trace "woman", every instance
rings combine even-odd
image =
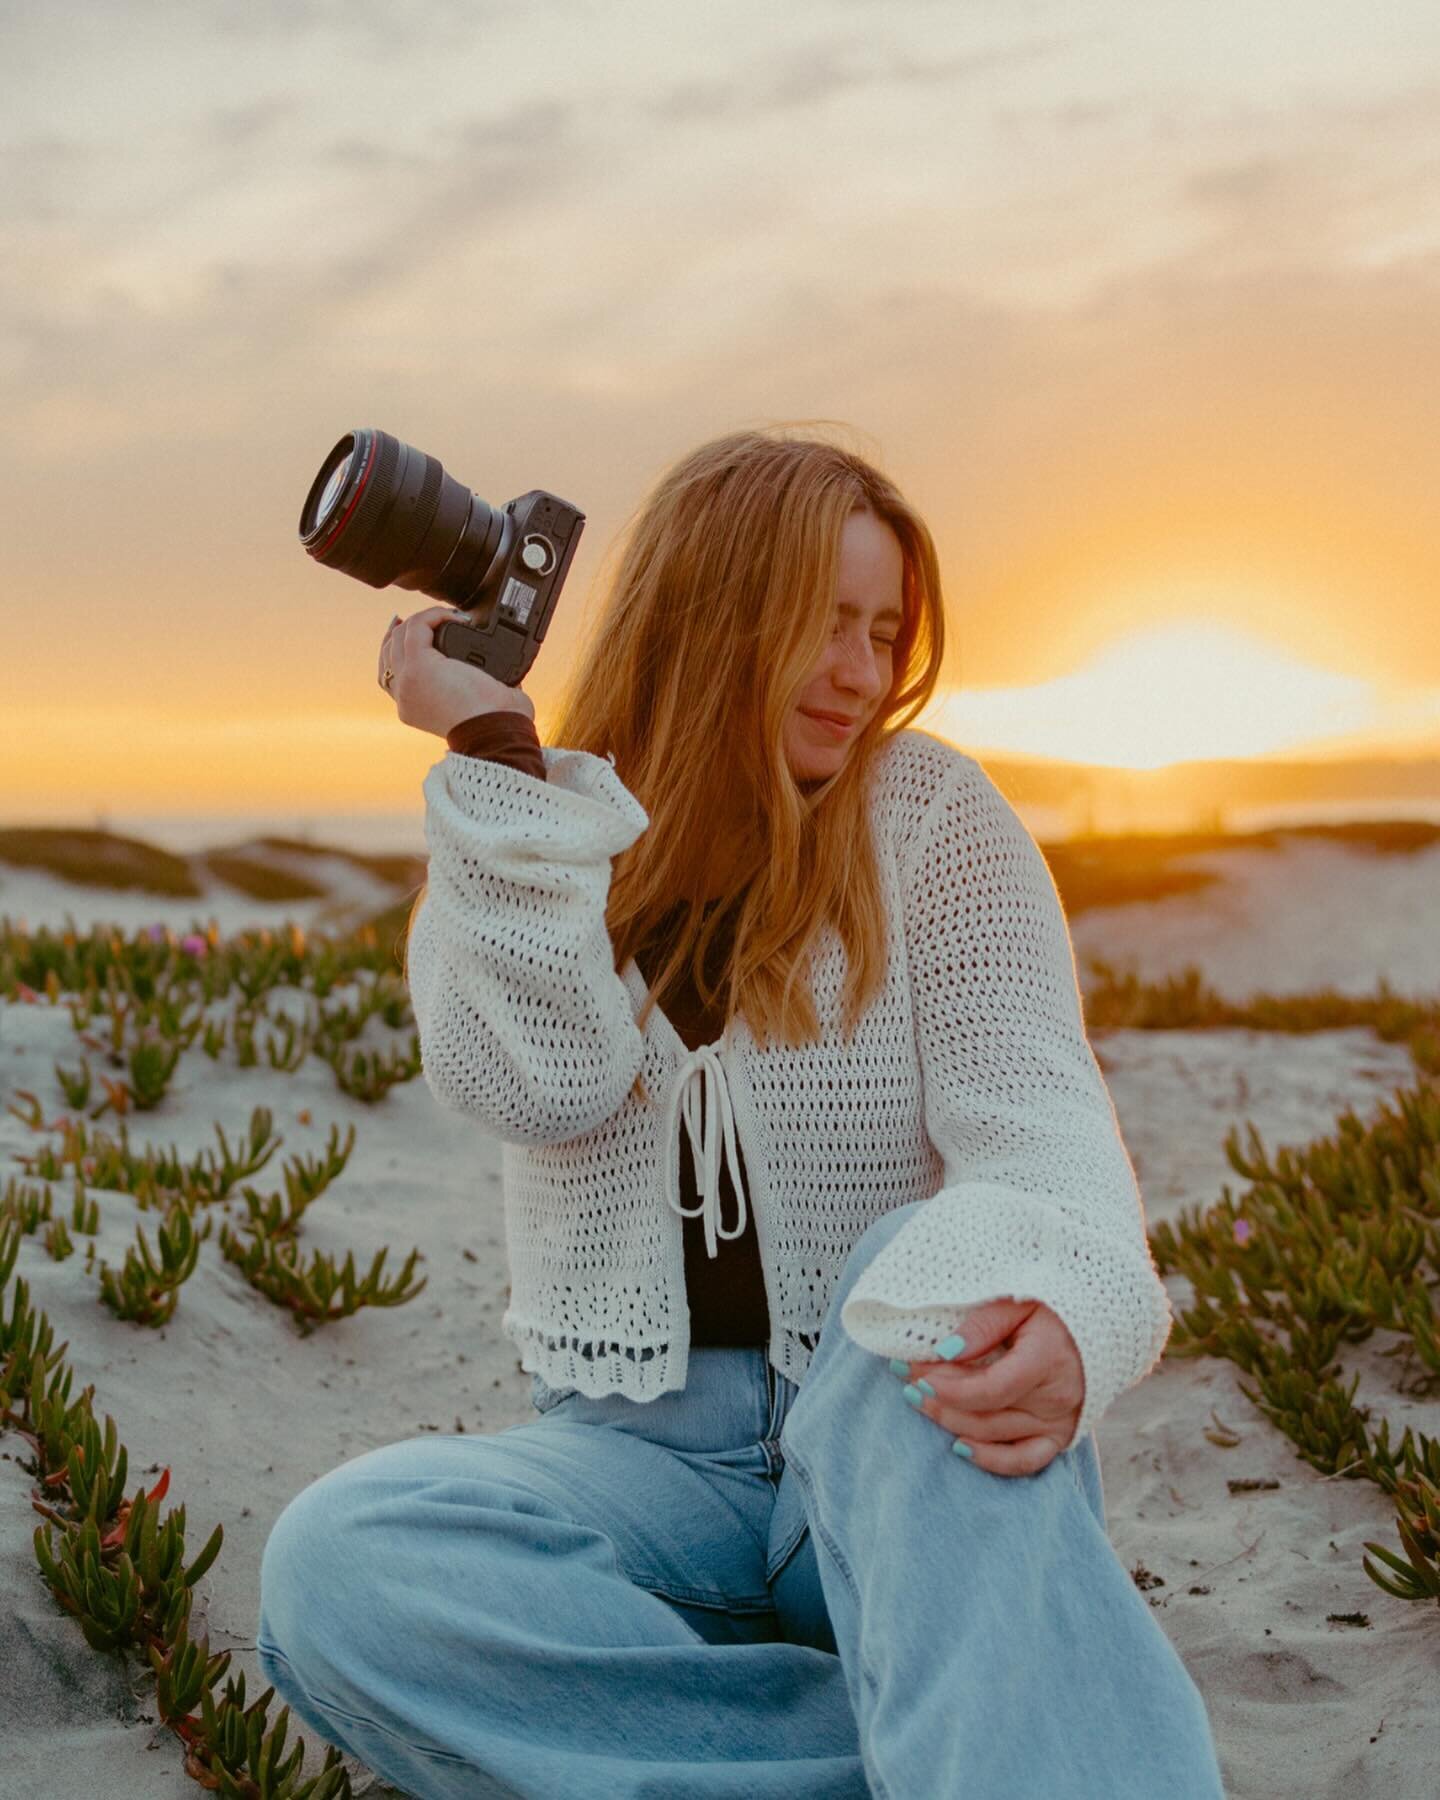
[[[886,477],[851,451],[781,428],[727,435],[688,454],[662,478],[634,521],[555,735],[564,748],[540,747],[528,697],[433,649],[443,605],[391,622],[378,670],[403,722],[448,742],[425,781],[429,877],[411,919],[406,962],[429,1087],[503,1141],[510,1302],[501,1324],[531,1375],[536,1419],[490,1436],[426,1436],[361,1454],[312,1483],[287,1506],[265,1546],[258,1651],[265,1674],[300,1717],[412,1796],[598,1800],[888,1796],[890,1800],[1212,1800],[1223,1792],[1202,1697],[1108,1541],[1093,1424],[1157,1363],[1172,1324],[1132,1169],[1085,1030],[1065,917],[1039,848],[975,760],[910,726],[937,686],[945,638],[938,563],[928,529]]]

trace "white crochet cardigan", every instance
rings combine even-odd
[[[717,1228],[719,1154],[729,1152],[740,1216],[756,1229],[772,1324],[768,1361],[797,1384],[804,1376],[839,1270],[866,1226],[896,1205],[927,1201],[860,1275],[840,1315],[848,1337],[875,1355],[921,1361],[980,1304],[1005,1296],[1048,1304],[1070,1330],[1084,1366],[1086,1397],[1070,1447],[1157,1364],[1173,1323],[1168,1296],[1150,1256],[1139,1189],[1107,1089],[1085,1033],[1072,947],[1057,890],[1035,841],[978,762],[936,738],[912,729],[893,734],[876,753],[870,816],[890,925],[889,974],[848,1045],[841,1038],[844,948],[827,925],[814,958],[812,988],[823,1033],[814,1046],[760,1048],[740,1018],[718,1042],[690,1053],[660,1009],[637,1031],[646,982],[633,958],[618,975],[605,919],[612,858],[635,841],[650,819],[605,758],[544,747],[545,781],[494,760],[448,753],[425,776],[428,888],[411,930],[407,959],[426,1082],[439,1103],[474,1117],[501,1141],[511,1293],[501,1328],[548,1385],[647,1400],[685,1385],[689,1344],[678,1162],[681,1124],[691,1134],[708,1233]],[[728,1136],[737,1129],[750,1191],[744,1195]],[[642,1069],[651,1104],[629,1092]]]

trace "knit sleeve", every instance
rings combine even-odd
[[[904,868],[904,929],[929,1136],[943,1161],[942,1186],[864,1268],[842,1308],[842,1325],[853,1340],[879,1355],[927,1361],[938,1341],[962,1327],[967,1310],[999,1298],[1041,1301],[1058,1315],[1075,1341],[1086,1377],[1083,1409],[1067,1449],[1089,1432],[1116,1396],[1144,1378],[1158,1361],[1173,1325],[1168,1296],[1150,1255],[1139,1189],[1107,1088],[1086,1035],[1072,945],[1054,880],[1033,837],[978,763],[966,756],[931,803]]]
[[[423,784],[429,862],[426,890],[411,929],[406,959],[426,1083],[441,1105],[476,1117],[502,1141],[531,1145],[563,1142],[598,1126],[621,1106],[642,1064],[643,1044],[628,991],[617,973],[605,916],[613,857],[636,841],[650,820],[607,761],[587,753],[544,749],[545,780],[499,761],[451,752],[429,770]]]

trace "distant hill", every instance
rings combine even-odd
[[[0,917],[61,924],[68,911],[91,917],[151,921],[168,917],[176,930],[188,929],[191,919],[215,917],[227,932],[245,928],[254,920],[291,918],[309,929],[346,930],[367,922],[392,944],[404,933],[428,868],[423,857],[365,854],[341,847],[266,835],[178,855],[143,840],[94,829],[25,826],[0,828]],[[1225,878],[1219,858],[1245,852],[1280,852],[1295,839],[1324,839],[1372,857],[1409,859],[1440,843],[1440,819],[1336,822],[1232,833],[1195,829],[1060,838],[1036,833],[1069,915],[1197,891]],[[78,907],[78,895],[89,889],[97,904]]]
[[[1404,818],[1440,820],[1440,756],[1408,760],[1364,759],[1325,761],[1196,761],[1154,771],[1115,769],[974,753],[1039,838],[1061,839],[1079,835],[1151,831],[1248,831],[1279,823]]]

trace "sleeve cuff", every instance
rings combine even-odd
[[[506,763],[450,751],[428,771],[422,786],[427,805],[426,832],[432,863],[442,870],[455,855],[475,857],[481,866],[541,885],[565,878],[569,866],[613,857],[629,847],[648,826],[649,816],[625,786],[608,760],[583,752],[546,748],[543,752],[547,778],[540,780]]]
[[[1064,1452],[1088,1434],[1118,1395],[1143,1379],[1158,1363],[1174,1323],[1168,1295],[1145,1246],[1137,1257],[1135,1245],[1097,1231],[1052,1205],[996,1184],[969,1183],[945,1188],[923,1204],[860,1273],[842,1308],[841,1323],[851,1340],[877,1355],[911,1361],[929,1359],[936,1344],[962,1327],[967,1312],[998,1298],[1039,1301],[1052,1309],[1073,1336],[1082,1364],[1085,1390],[1080,1417]]]

